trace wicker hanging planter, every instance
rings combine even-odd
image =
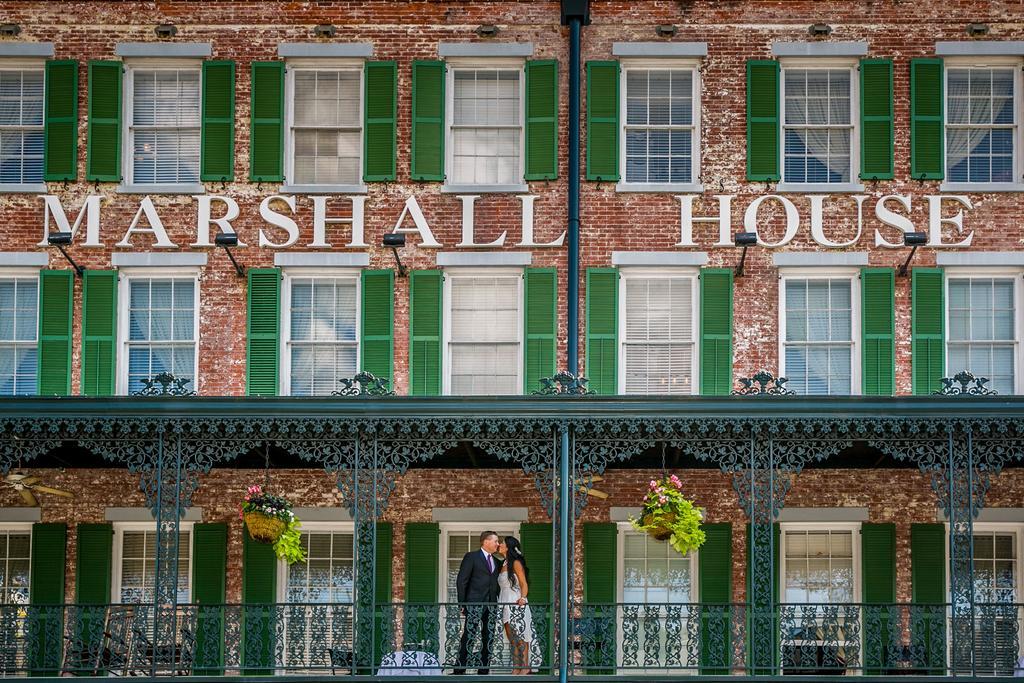
[[[677,552],[683,555],[699,547],[705,541],[705,534],[700,527],[703,517],[702,512],[688,499],[682,493],[682,482],[677,476],[673,475],[650,481],[641,514],[639,519],[630,518],[633,528],[649,535],[659,541],[668,541]]]
[[[276,542],[282,535],[288,526],[284,521],[277,517],[270,516],[258,511],[249,511],[244,514],[244,521],[251,537],[255,540],[259,542],[271,544]]]
[[[641,518],[641,523],[646,529],[648,534],[660,541],[666,541],[670,539],[673,533],[672,526],[677,516],[673,513],[664,514],[656,521],[653,513],[646,513]]]

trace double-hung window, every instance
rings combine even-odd
[[[699,99],[700,85],[699,72],[695,66],[662,64],[653,66],[640,62],[624,62],[622,73],[625,116],[623,122],[625,144],[622,148],[625,186],[636,185],[692,184],[698,182],[700,153],[699,124],[700,103]]]
[[[509,395],[522,393],[521,363],[522,359],[522,273],[518,271],[490,272],[453,272],[447,274],[445,280],[450,314],[445,317],[448,329],[447,353],[445,366],[449,369],[447,380],[447,393],[454,395]]]
[[[858,279],[853,275],[844,277],[806,275],[792,276],[784,274],[782,279],[781,344],[780,374],[789,380],[787,387],[800,394],[852,394],[859,391],[859,360],[856,341],[859,327],[859,312],[853,303],[859,301]]]
[[[122,347],[119,359],[119,388],[122,393],[132,394],[144,388],[146,380],[162,373],[169,373],[180,379],[188,380],[187,389],[197,391],[198,317],[198,282],[195,274],[174,275],[161,273],[157,275],[131,275],[122,277],[119,300],[124,302],[118,317],[121,327],[120,336]]]
[[[697,306],[697,288],[696,274],[668,274],[622,269],[622,282],[625,292],[621,299],[621,384],[624,394],[694,394],[696,385],[695,313]]]
[[[40,62],[36,67],[17,68],[5,66],[0,69],[0,185],[14,185],[43,183],[43,133],[44,72]]]
[[[126,147],[129,153],[124,155],[127,167],[125,174],[128,184],[138,186],[195,184],[199,182],[200,164],[201,120],[200,112],[201,70],[199,61],[167,65],[151,63],[151,60],[141,60],[138,64],[128,63],[127,76]]]
[[[975,631],[980,641],[989,645],[978,649],[976,665],[979,673],[1011,676],[1021,653],[1019,634],[1019,605],[1020,585],[1019,554],[1021,527],[1016,524],[975,524],[973,531],[973,569],[975,601],[977,605],[975,623]]]
[[[856,103],[855,72],[852,66],[843,64],[828,65],[821,63],[811,66],[787,61],[782,64],[782,88],[783,182],[801,184],[850,184],[857,178],[858,149],[855,108]]]
[[[1020,141],[1018,105],[1021,76],[1021,63],[1017,59],[1014,63],[986,66],[953,62],[945,69],[946,87],[945,117],[946,127],[946,181],[953,183],[1016,183],[1020,177],[1019,147]]]
[[[154,524],[138,523],[115,524],[115,547],[117,552],[115,565],[113,597],[116,602],[129,604],[150,603],[155,599],[156,584],[157,531]],[[189,603],[191,592],[191,523],[182,522],[179,532],[177,571],[177,599],[179,603]]]
[[[285,364],[284,380],[288,395],[298,396],[329,395],[340,388],[338,380],[356,375],[358,364],[358,324],[359,278],[322,274],[285,275],[285,307],[287,318],[284,327],[286,331],[284,352]]]
[[[362,182],[361,150],[362,146],[362,111],[363,65],[348,67],[307,66],[302,63],[294,64],[290,62],[288,71],[289,107],[288,148],[286,177],[290,185],[299,186],[318,185],[322,186],[357,185]]]
[[[30,600],[31,554],[31,529],[27,526],[23,528],[9,528],[0,530],[0,586],[0,605],[28,605]]]
[[[1017,339],[1017,306],[1020,275],[958,275],[951,272],[947,278],[947,374],[952,376],[963,370],[990,379],[989,387],[1001,394],[1015,394],[1019,351]]]
[[[464,65],[456,62],[449,64],[448,75],[450,142],[448,149],[448,171],[446,181],[453,185],[518,185],[523,183],[523,108],[522,85],[524,80],[522,63],[495,63]]]
[[[38,275],[0,275],[0,396],[35,394],[37,390],[37,345],[38,323]]]

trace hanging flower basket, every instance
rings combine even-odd
[[[681,492],[682,484],[676,474],[657,480],[650,480],[642,511],[639,519],[630,519],[632,526],[639,531],[646,533],[658,540],[669,542],[675,550],[684,555],[691,551],[700,547],[705,541],[705,532],[699,527],[703,517],[701,510],[695,507],[692,501],[686,498]]]
[[[283,497],[264,493],[260,484],[248,487],[244,501],[240,504],[239,515],[244,521],[250,535],[256,541],[273,545],[276,555],[290,563],[305,561],[306,553],[301,544],[300,523],[292,511],[290,502]]]
[[[273,543],[277,541],[287,528],[287,524],[279,518],[267,515],[261,512],[251,511],[243,514],[245,523],[250,535],[255,540],[264,543]]]

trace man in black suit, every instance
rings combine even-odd
[[[475,657],[470,666],[479,664],[478,674],[487,675],[489,662],[491,629],[490,618],[498,614],[490,605],[496,605],[499,589],[497,581],[503,562],[492,556],[499,546],[498,534],[493,531],[486,531],[480,534],[480,549],[466,554],[463,558],[457,578],[457,593],[464,617],[464,626],[459,648],[458,667],[454,670],[454,674],[464,674],[469,656],[469,646],[471,641],[475,642],[478,632],[482,642],[478,663]]]

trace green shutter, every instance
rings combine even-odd
[[[941,389],[941,379],[944,375],[944,356],[945,352],[944,327],[944,286],[942,269],[916,268],[912,270],[912,360],[913,392],[917,395],[925,395],[933,393]]]
[[[583,523],[583,568],[584,602],[583,606],[584,626],[588,633],[591,647],[584,650],[584,663],[587,675],[610,675],[615,673],[616,656],[617,570],[617,544],[618,532],[616,523]]]
[[[557,271],[553,268],[530,268],[525,270],[524,276],[525,320],[526,342],[524,350],[524,392],[527,396],[540,388],[540,379],[553,376],[556,370],[557,298]]]
[[[376,540],[375,547],[375,591],[374,600],[375,604],[372,639],[373,643],[373,662],[379,662],[388,650],[388,643],[394,632],[395,619],[398,615],[392,593],[393,549],[393,528],[390,522],[377,521],[375,527]],[[366,672],[372,674],[372,670]]]
[[[30,603],[28,624],[30,636],[27,640],[29,647],[30,674],[34,676],[58,676],[60,669],[63,650],[63,606],[65,602],[65,566],[67,526],[63,523],[37,523],[32,525],[31,544]]]
[[[753,554],[752,547],[752,525],[746,522],[746,573],[745,580],[748,609],[747,622],[747,633],[752,634],[755,629],[763,630],[763,625],[753,620],[771,619],[772,623],[773,637],[772,643],[780,643],[779,603],[780,591],[780,527],[778,523],[772,523],[772,592],[774,609],[770,615],[764,613],[768,605],[758,605],[753,603],[751,587]],[[778,647],[772,648],[772,665],[766,669],[761,661],[755,663],[749,639],[747,644],[748,672],[757,675],[774,675],[778,673],[777,669],[779,658]]]
[[[893,63],[891,59],[862,59],[860,65],[861,163],[860,178],[866,180],[886,180],[894,178],[894,156]]]
[[[192,602],[196,604],[195,649],[194,675],[216,675],[222,671],[223,662],[224,611],[222,606],[226,600],[227,546],[228,528],[226,522],[196,524],[193,528],[192,575]]]
[[[284,80],[285,68],[284,62],[251,62],[251,119],[250,142],[250,180],[258,182],[283,182],[284,94]]]
[[[732,344],[733,290],[733,269],[703,269],[700,274],[701,298],[700,323],[700,394],[706,396],[729,395],[732,390],[733,349]]]
[[[39,309],[37,379],[39,396],[69,395],[71,391],[71,361],[74,270],[41,270],[39,276]]]
[[[44,140],[44,181],[72,181],[77,179],[78,107],[78,62],[73,60],[48,60],[45,65]]]
[[[526,138],[525,159],[525,180],[551,180],[557,178],[558,150],[558,66],[557,60],[531,60],[526,62],[525,75],[526,80],[525,99],[526,121],[525,130]]]
[[[396,177],[396,132],[397,110],[397,67],[395,61],[371,61],[364,64],[365,82],[364,133],[365,137],[364,152],[364,180],[368,182],[373,181],[393,181]]]
[[[617,307],[618,271],[613,268],[588,268],[586,276],[586,376],[589,380],[589,389],[598,394],[613,395],[618,393],[618,378],[617,367],[618,345],[617,336],[618,328]]]
[[[205,61],[202,68],[201,166],[200,177],[201,181],[224,182],[234,180],[234,127],[235,105],[235,63],[231,61]]]
[[[553,625],[553,525],[549,523],[521,523],[519,531],[519,538],[530,569],[528,584],[528,596],[534,621],[539,624],[544,619],[547,624],[542,628],[538,625],[538,636],[546,639],[541,646],[543,673],[549,671],[553,653],[551,636],[554,632]]]
[[[942,179],[944,175],[944,71],[943,60],[939,58],[911,59],[910,89],[911,109],[911,178],[916,179]]]
[[[779,62],[772,60],[748,60],[746,66],[746,79],[747,180],[759,182],[780,181],[779,154]]]
[[[75,577],[75,602],[78,607],[75,614],[75,625],[73,631],[82,652],[96,652],[103,644],[107,606],[111,603],[111,586],[113,527],[110,523],[80,523],[77,527]],[[93,675],[90,669],[76,672],[80,675]]]
[[[242,588],[243,616],[242,657],[243,675],[272,675],[276,650],[276,590],[277,558],[272,545],[258,542],[252,539],[247,529],[243,528]]]
[[[442,351],[441,347],[442,321],[442,272],[438,270],[421,270],[410,273],[410,300],[409,395],[441,395]]]
[[[90,61],[88,67],[88,112],[86,181],[117,182],[121,181],[121,117],[122,63],[118,61]]]
[[[114,270],[86,270],[83,275],[81,386],[81,394],[88,396],[109,396],[115,394],[116,362],[116,324],[118,281],[118,273]]]
[[[945,634],[945,621],[947,606],[946,573],[946,525],[939,523],[918,523],[910,525],[911,574],[912,602],[910,620],[912,642],[921,644],[921,654],[915,658],[915,668],[928,668],[932,675],[944,675],[946,655]]]
[[[862,394],[869,395],[893,396],[895,390],[895,323],[894,319],[895,271],[890,268],[864,268],[861,272],[862,316],[862,353],[863,381]]]
[[[438,607],[439,563],[439,546],[440,532],[438,523],[406,523],[404,549],[405,593],[403,627],[407,642],[438,643],[441,614]]]
[[[445,75],[446,67],[443,61],[417,61],[412,62],[411,168],[411,179],[423,181],[444,181],[445,107]]]
[[[732,523],[705,523],[700,526],[705,533],[706,539],[697,554],[699,568],[700,636],[700,675],[728,675],[731,661],[732,564]]]
[[[587,77],[587,141],[586,176],[587,180],[614,182],[619,181],[619,63],[615,61],[588,61],[586,65]]]
[[[896,602],[896,562],[895,523],[866,524],[861,525],[862,591],[862,600],[865,604],[863,618],[865,634],[865,648],[863,665],[868,675],[881,675],[894,664],[889,657],[890,647],[896,645],[892,628],[890,609]]]
[[[281,270],[275,268],[261,269],[251,268],[247,270],[248,287],[247,378],[247,395],[257,395],[274,396],[278,394],[279,368],[280,297]]]
[[[393,389],[393,378],[394,274],[392,270],[363,270],[361,283],[362,293],[361,357],[360,369],[388,381],[389,387]]]

